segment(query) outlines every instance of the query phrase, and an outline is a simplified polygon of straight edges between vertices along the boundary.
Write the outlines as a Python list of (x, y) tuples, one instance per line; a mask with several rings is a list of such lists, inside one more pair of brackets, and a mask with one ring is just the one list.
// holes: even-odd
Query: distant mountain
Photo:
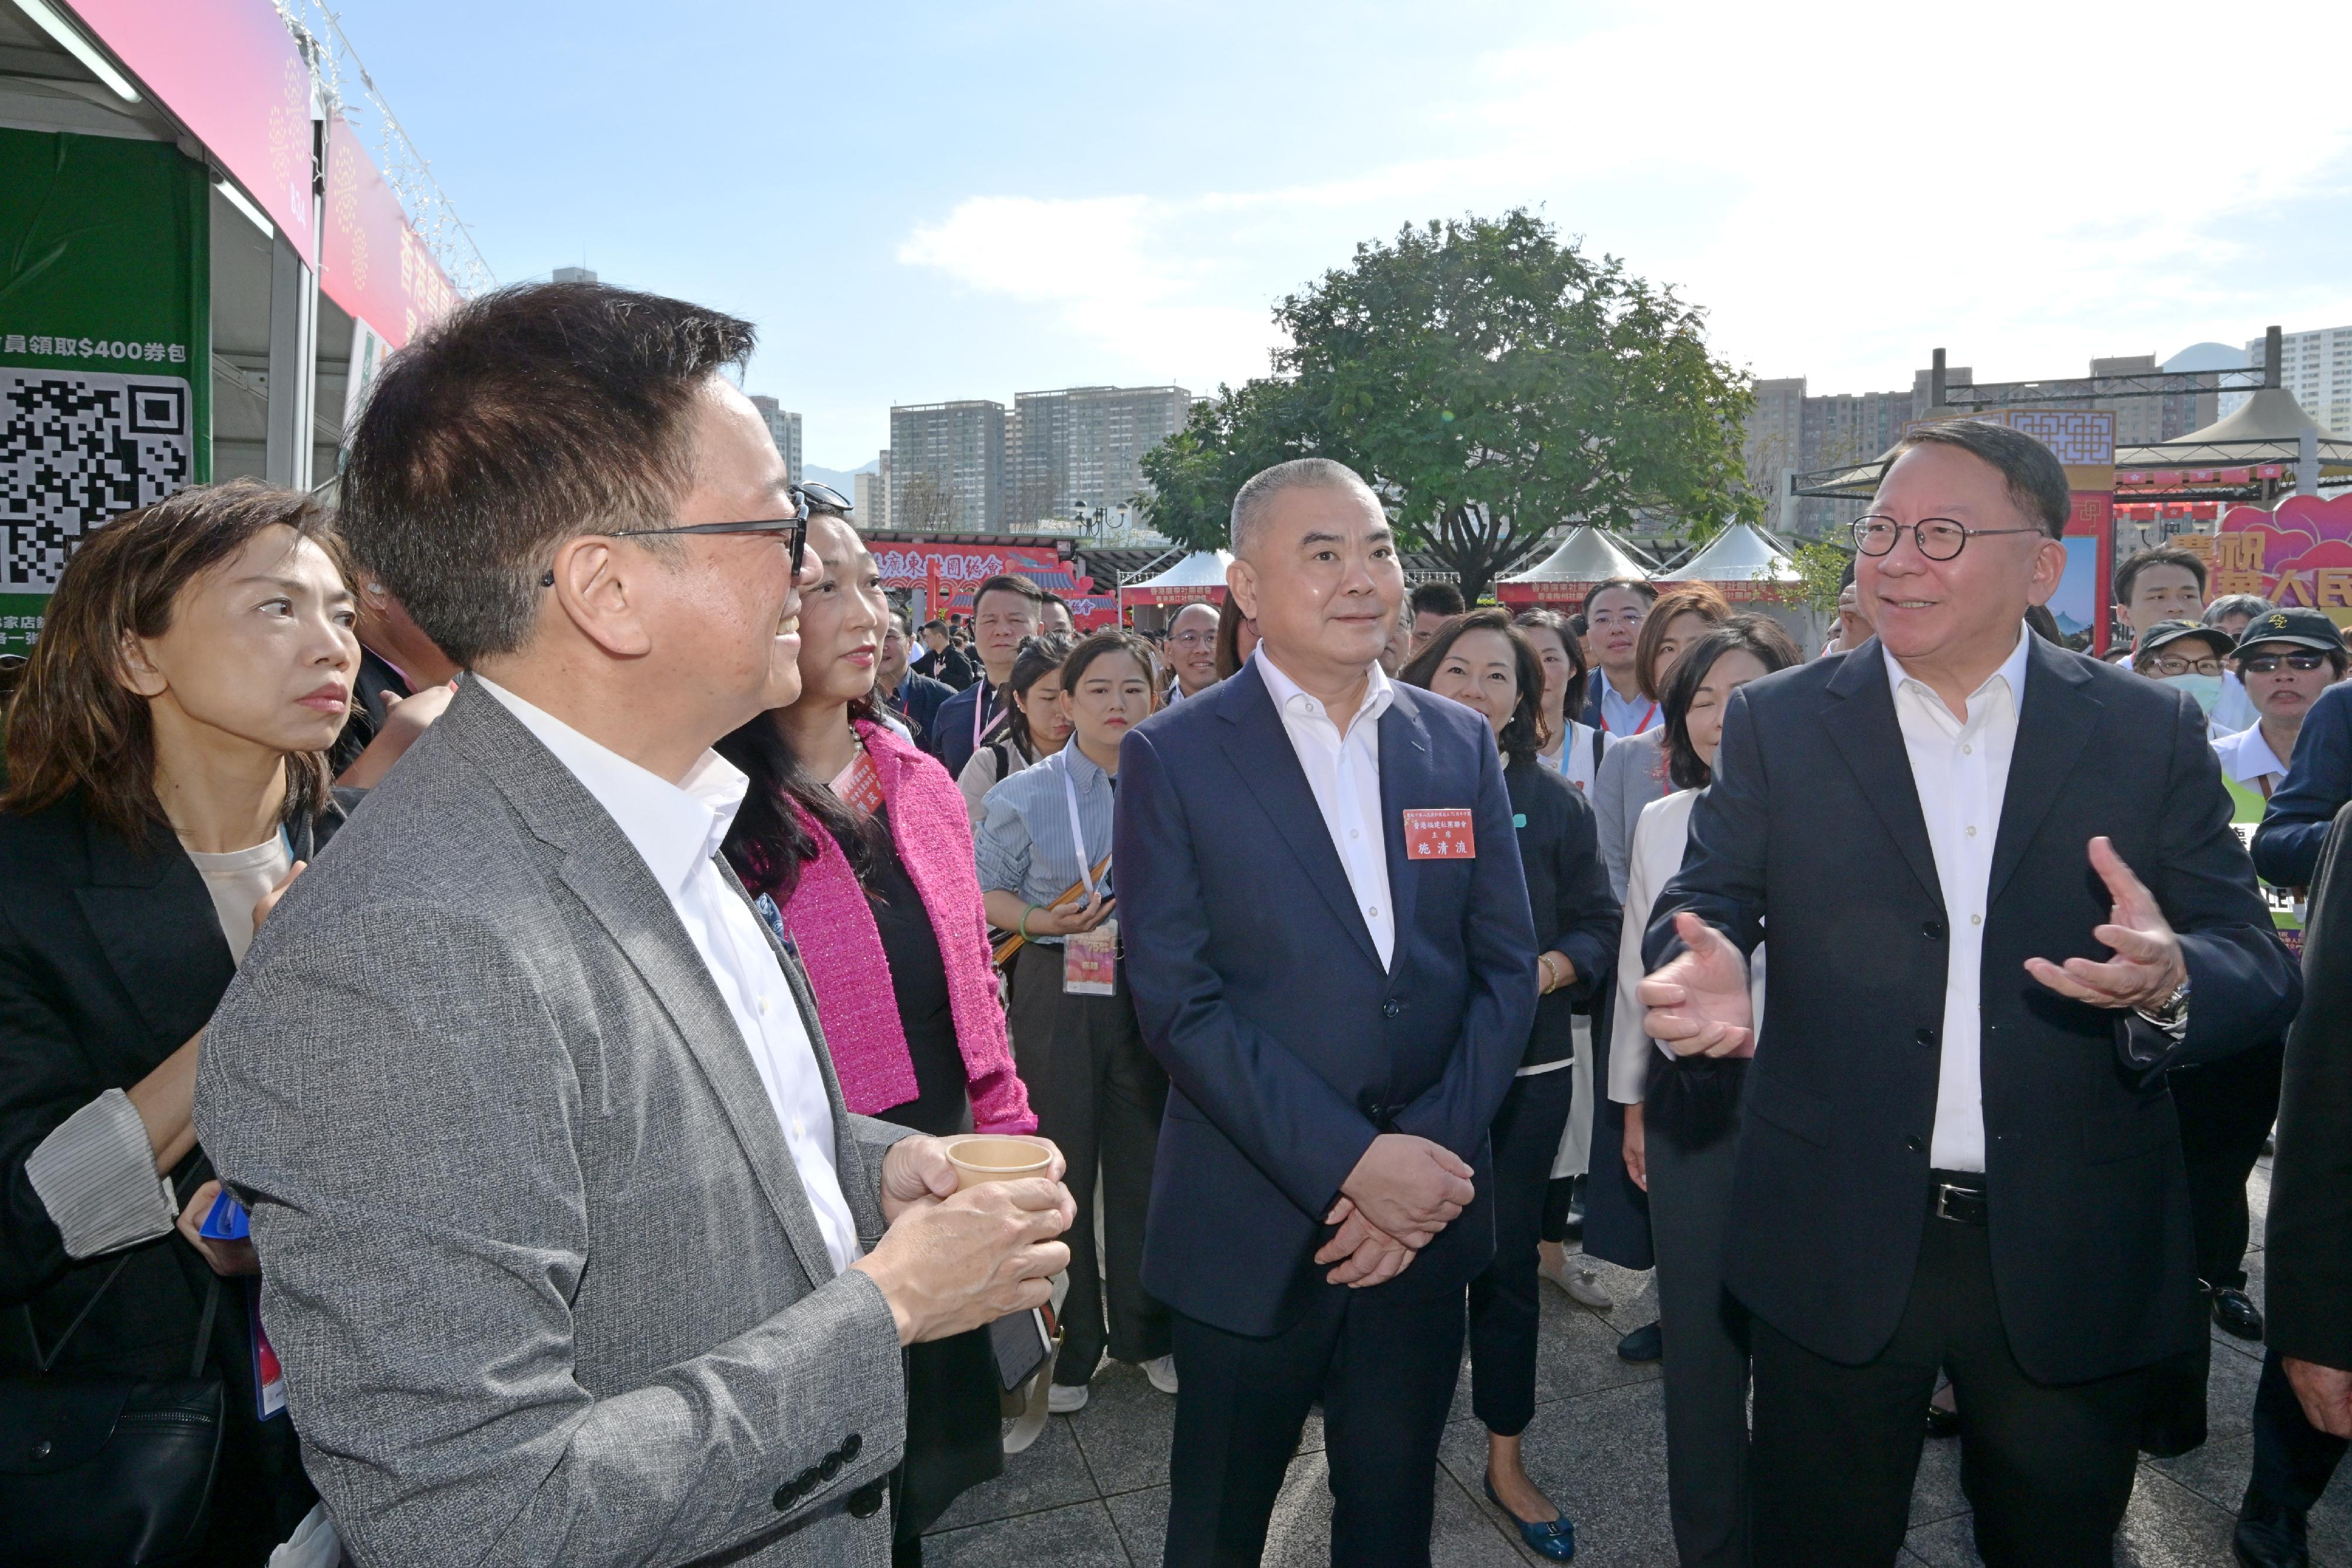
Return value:
[(854, 472), (876, 473), (879, 469), (871, 463), (862, 469), (852, 471), (839, 470), (803, 462), (803, 478), (830, 486), (844, 496), (855, 498)]
[(2090, 630), (2087, 624), (2063, 612), (2053, 609), (2053, 616), (2061, 632), (2069, 636)]

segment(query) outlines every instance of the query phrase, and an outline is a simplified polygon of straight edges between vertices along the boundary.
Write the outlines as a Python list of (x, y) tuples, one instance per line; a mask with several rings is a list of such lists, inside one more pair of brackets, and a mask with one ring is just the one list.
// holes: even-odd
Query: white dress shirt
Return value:
[(2221, 770), (2227, 779), (2261, 790), (2266, 798), (2287, 770), (2287, 764), (2278, 758), (2257, 723), (2250, 727), (2210, 742)]
[(1377, 664), (1370, 665), (1365, 695), (1343, 737), (1320, 701), (1305, 692), (1277, 667), (1262, 642), (1252, 656), (1276, 706), (1325, 822), (1384, 968), (1392, 963), (1395, 931), (1381, 812), (1378, 720), (1394, 700), (1390, 679)]
[(678, 785), (670, 784), (478, 674), (476, 679), (556, 757), (610, 815), (668, 900), (731, 1015), (765, 1089), (835, 1270), (843, 1270), (860, 1255), (855, 1222), (840, 1185), (830, 1103), (804, 1020), (751, 907), (726, 884), (715, 859), (749, 786), (746, 776), (712, 751), (706, 751)]
[(1982, 938), (1991, 866), (2017, 731), (2031, 634), (2021, 624), (2015, 651), (1969, 697), (1967, 721), (1958, 720), (1929, 686), (1906, 674), (1899, 661), (1882, 649), (1944, 901), (1949, 941), (1940, 1054), (1940, 1075), (1930, 1159), (1933, 1169), (1980, 1173), (1986, 1168), (1980, 1059)]

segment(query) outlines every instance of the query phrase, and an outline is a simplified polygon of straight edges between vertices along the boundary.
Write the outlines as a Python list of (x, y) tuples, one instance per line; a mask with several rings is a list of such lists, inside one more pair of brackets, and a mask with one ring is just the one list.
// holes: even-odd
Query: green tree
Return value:
[(1473, 601), (1545, 530), (1570, 517), (1622, 528), (1644, 512), (1670, 511), (1702, 528), (1736, 509), (1742, 476), (1741, 423), (1752, 400), (1745, 378), (1706, 351), (1703, 312), (1605, 256), (1594, 262), (1536, 215), (1519, 209), (1492, 220), (1474, 217), (1403, 229), (1391, 245), (1360, 245), (1352, 263), (1281, 301), (1274, 315), (1290, 345), (1276, 356), (1276, 379), (1223, 392), (1156, 456), (1173, 486), (1154, 498), (1155, 520), (1164, 530), (1202, 528), (1248, 473), (1282, 457), (1314, 452), (1351, 464), (1381, 490), (1407, 545), (1426, 549), (1454, 570)]
[(1192, 404), (1185, 426), (1139, 459), (1150, 493), (1138, 498), (1153, 527), (1171, 540), (1195, 549), (1223, 549), (1228, 543), (1232, 498), (1243, 482), (1265, 466), (1316, 452), (1305, 411), (1297, 405), (1297, 388), (1283, 380), (1252, 380), (1237, 389), (1221, 384), (1215, 396)]
[(1804, 603), (1819, 612), (1835, 613), (1842, 591), (1842, 580), (1853, 552), (1825, 541), (1790, 541), (1794, 564), (1802, 578), (1800, 592)]

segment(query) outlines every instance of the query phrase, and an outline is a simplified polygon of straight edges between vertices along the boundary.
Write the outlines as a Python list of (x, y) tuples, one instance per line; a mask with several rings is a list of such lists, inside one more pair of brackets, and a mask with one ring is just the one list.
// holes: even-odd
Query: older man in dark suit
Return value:
[(1235, 497), (1230, 586), (1264, 640), (1241, 673), (1147, 721), (1122, 746), (1115, 850), (1129, 975), (1146, 1040), (1172, 1081), (1151, 1191), (1143, 1283), (1174, 1311), (1179, 1394), (1166, 1560), (1171, 1564), (1256, 1563), (1276, 1493), (1311, 1401), (1323, 1396), (1333, 1504), (1332, 1561), (1350, 1564), (1428, 1564), (1436, 1451), (1462, 1357), (1465, 1289), (1494, 1252), (1488, 1132), (1525, 1048), (1538, 997), (1537, 947), (1501, 766), (1486, 721), (1461, 706), (1388, 681), (1376, 664), (1404, 597), (1395, 542), (1379, 501), (1353, 473), (1328, 460), (1303, 459), (1259, 474)]
[[(1857, 650), (1745, 686), (1729, 703), (1714, 785), (1695, 810), (1685, 864), (1657, 904), (1642, 994), (1651, 1035), (1684, 1051), (1758, 1049), (1747, 1083), (1727, 1281), (1754, 1315), (1756, 1557), (1760, 1565), (1890, 1564), (1901, 1550), (1925, 1415), (1939, 1366), (1950, 1368), (1964, 1415), (1962, 1473), (1979, 1550), (1991, 1568), (2105, 1564), (2131, 1487), (2150, 1365), (2195, 1347), (2203, 1331), (2178, 1125), (2164, 1072), (2273, 1038), (2292, 1018), (2301, 988), (2256, 888), (2196, 706), (2179, 693), (2032, 637), (2022, 621), (2058, 584), (2069, 498), (2065, 474), (2045, 446), (2005, 427), (1955, 421), (1907, 435), (1854, 534), (1876, 636)], [(1758, 1037), (1742, 961), (1769, 924), (1770, 972)]]

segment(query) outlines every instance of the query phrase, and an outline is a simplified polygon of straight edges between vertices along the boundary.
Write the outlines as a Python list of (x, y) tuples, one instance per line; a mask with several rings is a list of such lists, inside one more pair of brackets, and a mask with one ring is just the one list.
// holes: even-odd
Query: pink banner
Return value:
[(2211, 594), (2254, 593), (2283, 606), (2318, 607), (2341, 624), (2352, 621), (2352, 495), (2324, 501), (2315, 497), (2290, 496), (2270, 509), (2251, 506), (2236, 506), (2222, 515), (2215, 536), (2185, 534), (2171, 541), (2208, 556)]
[(416, 333), (455, 307), (456, 290), (408, 223), (399, 199), (370, 161), (354, 131), (339, 115), (330, 121), (320, 287), (349, 313), (372, 327), (394, 350), (404, 346)]
[(310, 77), (293, 39), (269, 0), (69, 0), (71, 9), (154, 97), (199, 140), (215, 162), (234, 175), (307, 262), (315, 265), (319, 249), (312, 222)]
[(1023, 576), (1073, 603), (1092, 591), (1093, 579), (1074, 574), (1071, 563), (1059, 556), (1052, 546), (982, 546), (878, 542), (870, 546), (886, 589), (925, 591), (929, 614), (971, 612), (972, 590), (988, 577), (1009, 573)]

